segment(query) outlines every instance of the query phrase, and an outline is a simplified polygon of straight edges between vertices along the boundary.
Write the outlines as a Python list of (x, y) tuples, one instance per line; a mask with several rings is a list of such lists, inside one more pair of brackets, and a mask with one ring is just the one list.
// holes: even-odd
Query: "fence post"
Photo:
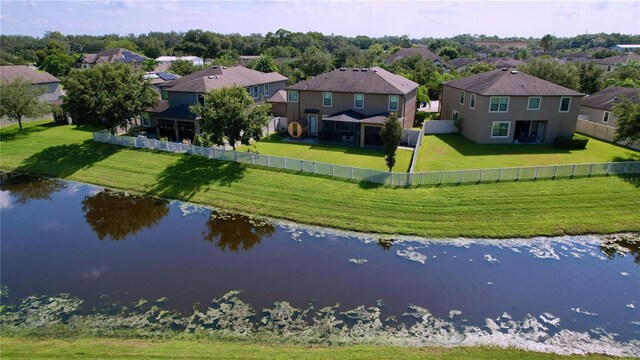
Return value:
[(522, 167), (518, 167), (517, 176), (516, 181), (519, 181), (520, 180), (521, 168)]
[(270, 167), (271, 167), (270, 157), (269, 155), (265, 155), (267, 156), (267, 166)]
[(462, 170), (460, 170), (459, 173), (458, 180), (458, 184), (460, 184), (462, 179)]
[(304, 172), (304, 160), (301, 160), (300, 163), (300, 171), (303, 172)]
[(369, 181), (372, 182), (373, 176), (373, 171), (371, 168), (369, 171)]
[(594, 164), (592, 163), (591, 163), (589, 171), (588, 177), (591, 177)]
[(538, 174), (539, 166), (536, 166), (535, 168), (534, 177), (534, 181), (537, 180)]
[(316, 165), (316, 161), (314, 161), (313, 164), (313, 172), (315, 175), (317, 171), (315, 170), (317, 170)]
[(251, 158), (252, 164), (256, 164), (255, 163), (254, 153), (251, 153)]
[(483, 174), (483, 169), (480, 169), (480, 172), (479, 181), (478, 181), (479, 183), (482, 182)]
[(154, 143), (153, 141), (153, 149), (156, 150), (157, 150), (157, 139), (153, 139)]
[(424, 173), (420, 173), (420, 180), (418, 185), (423, 185), (423, 177)]
[(237, 162), (238, 162), (238, 153), (235, 151), (233, 151), (234, 155), (234, 161)]
[(628, 168), (630, 163), (628, 162), (625, 163), (625, 164), (623, 173), (626, 174), (628, 173)]
[(287, 169), (287, 158), (285, 155), (284, 160), (284, 169)]
[(354, 177), (354, 169), (355, 168), (351, 167), (351, 179), (355, 178)]
[(395, 173), (391, 172), (391, 185), (394, 185), (394, 174)]
[(405, 185), (411, 186), (412, 184), (412, 175), (414, 174), (410, 173), (409, 172), (407, 179), (407, 184)]
[(502, 168), (499, 168), (498, 180), (496, 181), (501, 181)]
[(555, 179), (557, 172), (557, 165), (554, 165), (554, 169), (552, 179)]
[(611, 171), (611, 169), (612, 163), (608, 163), (606, 174), (607, 176), (610, 175)]
[(331, 168), (332, 170), (332, 174), (331, 172), (332, 176), (335, 176), (335, 164), (332, 164), (332, 168)]
[(439, 180), (439, 185), (440, 185), (442, 184), (443, 172), (444, 171), (440, 171)]
[(571, 173), (570, 178), (573, 178), (575, 169), (575, 164), (572, 164)]

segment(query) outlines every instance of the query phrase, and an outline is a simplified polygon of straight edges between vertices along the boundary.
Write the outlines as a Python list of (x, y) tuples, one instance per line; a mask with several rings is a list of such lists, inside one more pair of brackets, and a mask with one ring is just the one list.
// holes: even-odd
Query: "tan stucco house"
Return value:
[(96, 54), (90, 53), (83, 54), (74, 62), (75, 67), (82, 68), (90, 67), (101, 64), (125, 63), (128, 64), (137, 70), (143, 70), (143, 62), (149, 58), (123, 48), (109, 48), (111, 49), (106, 49)]
[(626, 98), (634, 102), (640, 102), (640, 89), (636, 88), (629, 88), (612, 86), (587, 96), (582, 99), (580, 110), (580, 118), (599, 124), (615, 128), (617, 119), (611, 111), (614, 105)]
[(581, 100), (584, 94), (514, 70), (506, 69), (495, 70), (443, 83), (441, 106), (441, 119), (461, 119), (461, 134), (477, 143), (552, 143), (557, 136), (572, 136), (575, 130)]
[(287, 88), (287, 115), (290, 135), (294, 137), (305, 136), (319, 137), (323, 140), (357, 144), (361, 146), (378, 146), (382, 144), (379, 132), (386, 117), (393, 112), (397, 113), (403, 128), (408, 129), (413, 127), (416, 109), (416, 100), (418, 84), (401, 76), (389, 72), (379, 67), (371, 68), (341, 68), (298, 83)]

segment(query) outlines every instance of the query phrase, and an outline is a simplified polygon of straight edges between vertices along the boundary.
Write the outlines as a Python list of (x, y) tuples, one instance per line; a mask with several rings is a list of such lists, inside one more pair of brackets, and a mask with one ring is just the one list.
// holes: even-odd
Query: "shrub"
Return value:
[(416, 111), (416, 114), (414, 123), (414, 127), (421, 127), (424, 122), (428, 117), (429, 113), (421, 111)]
[(554, 141), (554, 145), (559, 148), (566, 149), (572, 149), (576, 150), (581, 149), (585, 149), (589, 139), (583, 136), (576, 135), (571, 136), (558, 136)]

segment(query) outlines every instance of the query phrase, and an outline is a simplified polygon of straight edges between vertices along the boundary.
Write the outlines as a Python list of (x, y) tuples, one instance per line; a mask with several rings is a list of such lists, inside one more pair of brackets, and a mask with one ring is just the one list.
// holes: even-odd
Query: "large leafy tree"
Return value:
[(131, 124), (133, 120), (137, 118), (148, 108), (156, 104), (159, 100), (158, 94), (149, 82), (143, 78), (143, 72), (135, 71), (128, 64), (104, 64), (85, 69), (73, 69), (63, 83), (66, 93), (63, 99), (62, 107), (72, 118), (76, 124), (91, 124), (110, 129), (114, 133), (116, 126), (124, 127)]
[(19, 78), (7, 83), (0, 83), (0, 118), (5, 116), (12, 121), (18, 121), (20, 132), (23, 128), (22, 123), (23, 118), (30, 118), (44, 115), (50, 111), (49, 105), (40, 102), (38, 98), (46, 92), (46, 87), (34, 86), (25, 81), (21, 78)]
[(138, 52), (139, 50), (136, 44), (132, 41), (128, 39), (118, 39), (120, 40), (115, 40), (105, 43), (104, 48), (104, 49), (117, 48), (123, 48), (129, 50), (129, 51)]
[(545, 53), (549, 51), (552, 48), (553, 44), (553, 36), (549, 34), (547, 34), (543, 36), (540, 42), (540, 46), (544, 51)]
[(47, 72), (57, 77), (63, 77), (67, 75), (72, 68), (75, 61), (74, 57), (68, 54), (65, 48), (57, 42), (50, 42), (45, 50), (39, 50), (37, 53), (38, 60), (36, 61), (36, 65), (39, 69)]
[(262, 128), (267, 125), (270, 118), (269, 113), (271, 105), (267, 103), (255, 103), (244, 88), (236, 86), (213, 90), (205, 95), (205, 105), (191, 105), (190, 110), (200, 118), (202, 136), (206, 141), (218, 145), (224, 145), (226, 141), (235, 149), (237, 141), (248, 146), (251, 139), (259, 139), (262, 135)]
[(168, 72), (182, 76), (186, 76), (201, 69), (188, 60), (177, 60), (172, 62), (168, 69)]
[(614, 105), (612, 112), (617, 117), (616, 126), (616, 134), (614, 140), (620, 142), (625, 142), (632, 143), (640, 141), (640, 103), (632, 101), (628, 99), (622, 99), (624, 100)]
[(591, 94), (600, 90), (602, 83), (601, 77), (604, 71), (593, 63), (592, 62), (586, 63), (584, 62), (577, 65), (580, 85), (579, 91), (587, 94)]
[(609, 86), (613, 85), (627, 87), (640, 87), (640, 61), (630, 61), (617, 67), (612, 71), (607, 74), (605, 81), (605, 85)]
[(384, 145), (385, 163), (391, 172), (396, 162), (396, 153), (402, 137), (403, 130), (398, 118), (397, 113), (393, 112), (385, 119), (382, 127), (380, 133)]
[(573, 64), (561, 64), (550, 61), (545, 61), (538, 59), (536, 59), (529, 63), (518, 67), (519, 70), (525, 73), (568, 88), (576, 90), (580, 90), (581, 86), (580, 81), (580, 77), (577, 66)]
[(300, 64), (300, 67), (307, 77), (315, 76), (328, 71), (333, 68), (333, 59), (331, 55), (324, 51), (316, 47), (310, 47), (305, 50), (302, 56), (302, 60)]

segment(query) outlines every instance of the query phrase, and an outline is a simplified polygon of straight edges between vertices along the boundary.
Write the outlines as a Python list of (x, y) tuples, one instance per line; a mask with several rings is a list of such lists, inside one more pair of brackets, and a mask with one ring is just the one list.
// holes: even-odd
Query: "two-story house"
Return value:
[(624, 64), (628, 63), (630, 61), (640, 61), (640, 55), (633, 53), (628, 53), (626, 54), (613, 56), (601, 59), (594, 60), (594, 63), (606, 72), (613, 71), (617, 67)]
[(443, 58), (433, 52), (427, 47), (413, 47), (411, 48), (402, 48), (397, 51), (389, 56), (385, 59), (385, 63), (389, 65), (396, 61), (402, 60), (402, 59), (415, 56), (419, 56), (423, 59), (434, 64), (434, 65), (447, 71), (451, 69), (451, 65)]
[(123, 48), (110, 48), (96, 54), (88, 53), (83, 54), (75, 61), (75, 67), (81, 68), (85, 68), (100, 64), (109, 63), (124, 63), (128, 64), (137, 70), (143, 69), (143, 62), (149, 58), (146, 57)]
[(61, 104), (60, 97), (64, 94), (59, 79), (49, 73), (35, 70), (25, 65), (8, 65), (0, 67), (0, 82), (7, 83), (20, 78), (33, 86), (44, 87), (46, 91), (39, 98), (40, 102), (43, 102), (51, 104)]
[(379, 132), (384, 120), (392, 112), (397, 113), (404, 129), (409, 129), (413, 127), (416, 109), (416, 99), (418, 84), (401, 76), (396, 75), (378, 67), (371, 68), (341, 68), (298, 83), (287, 88), (287, 115), (290, 136), (299, 137), (304, 132), (310, 136), (318, 136), (325, 140), (358, 144), (362, 147), (366, 145), (382, 145)]
[(613, 106), (621, 101), (625, 98), (636, 103), (640, 102), (640, 89), (636, 88), (629, 88), (612, 86), (587, 96), (582, 100), (580, 108), (580, 118), (603, 125), (615, 128), (617, 119), (612, 112)]
[(287, 78), (275, 72), (265, 73), (242, 67), (231, 67), (213, 66), (213, 67), (193, 73), (177, 79), (165, 82), (159, 85), (161, 92), (161, 101), (153, 108), (143, 115), (143, 126), (153, 131), (160, 137), (165, 137), (172, 141), (182, 141), (186, 139), (193, 140), (194, 135), (200, 133), (199, 123), (194, 115), (189, 110), (189, 106), (196, 104), (205, 105), (205, 94), (215, 89), (236, 86), (244, 87), (256, 102), (263, 101), (279, 90), (283, 89), (286, 85)]
[(461, 120), (461, 134), (477, 143), (552, 143), (557, 136), (572, 136), (575, 130), (581, 101), (584, 94), (552, 83), (515, 70), (511, 70), (504, 68), (446, 82), (443, 85), (441, 104), (441, 119)]

